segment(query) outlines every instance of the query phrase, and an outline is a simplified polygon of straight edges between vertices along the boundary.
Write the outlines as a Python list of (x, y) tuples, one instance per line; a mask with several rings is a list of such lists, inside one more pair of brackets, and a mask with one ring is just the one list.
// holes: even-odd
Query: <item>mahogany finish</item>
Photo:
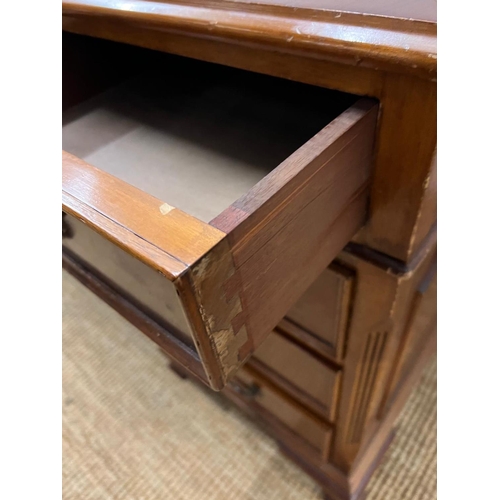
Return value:
[(63, 1), (63, 30), (114, 40), (281, 77), (356, 94), (376, 97), (381, 103), (381, 115), (374, 181), (371, 191), (370, 220), (358, 241), (406, 263), (417, 252), (422, 241), (415, 236), (416, 225), (420, 223), (419, 234), (426, 236), (434, 221), (419, 216), (435, 203), (435, 190), (429, 187), (431, 163), (436, 143), (436, 73), (437, 69), (436, 26), (432, 15), (421, 15), (427, 20), (416, 22), (407, 6), (408, 17), (391, 2), (382, 2), (381, 8), (385, 15), (366, 15), (363, 1), (352, 2), (350, 10), (358, 13), (319, 9), (319, 4), (307, 8), (267, 3), (218, 1), (150, 2), (143, 0), (128, 1), (126, 9), (106, 0)]
[[(178, 373), (212, 386), (265, 426), (278, 441), (282, 450), (318, 482), (330, 500), (361, 500), (366, 485), (394, 436), (393, 424), (436, 344), (436, 21), (434, 0), (374, 3), (363, 0), (223, 0), (131, 1), (126, 4), (100, 0), (63, 0), (63, 47), (64, 131), (74, 130), (63, 162), (63, 266), (162, 347)], [(181, 182), (182, 172), (155, 159), (169, 159), (174, 167), (198, 165), (199, 170), (168, 196), (171, 178)], [(226, 162), (231, 170), (224, 180), (203, 192)], [(184, 143), (200, 153), (191, 163)], [(129, 150), (141, 158), (137, 170)], [(181, 193), (179, 207), (168, 199)], [(191, 202), (181, 195), (187, 188)], [(140, 152), (145, 139), (149, 149)]]
[[(217, 154), (212, 162), (191, 152), (202, 141), (228, 157), (230, 149), (223, 140), (225, 135), (240, 142), (240, 148), (257, 148), (252, 161), (272, 171), (248, 189), (248, 178), (240, 181), (244, 193), (208, 223), (172, 206), (170, 199), (159, 199), (69, 153), (63, 151), (63, 210), (105, 239), (100, 245), (96, 235), (91, 249), (76, 231), (72, 243), (67, 245), (83, 261), (101, 273), (115, 289), (127, 289), (133, 274), (125, 258), (115, 258), (126, 253), (164, 276), (165, 323), (192, 338), (211, 386), (218, 391), (263, 341), (289, 309), (365, 221), (377, 104), (368, 99), (354, 100), (334, 92), (328, 95), (338, 103), (310, 112), (326, 92), (268, 78), (248, 75), (252, 82), (251, 90), (240, 83), (242, 73), (205, 65), (201, 67), (209, 73), (188, 89), (181, 75), (198, 74), (199, 64), (167, 59), (155, 60), (181, 76), (174, 80), (171, 99), (149, 86), (167, 88), (163, 78), (142, 77), (149, 85), (134, 82), (109, 96), (110, 91), (64, 114), (63, 144), (84, 156), (90, 154), (99, 163), (112, 162), (111, 170), (145, 188), (140, 176), (152, 175), (167, 187), (156, 191), (177, 194), (167, 185), (179, 177), (168, 164), (150, 165), (168, 158), (174, 164), (199, 169), (198, 176), (208, 176), (220, 167)], [(156, 313), (159, 300), (143, 292), (157, 288), (158, 277), (146, 272), (142, 278), (140, 297), (132, 297)], [(182, 182), (176, 189), (189, 191), (190, 207), (196, 198), (202, 198), (204, 183)], [(249, 153), (240, 153), (237, 148), (231, 153), (236, 171), (253, 169)], [(235, 172), (220, 178), (234, 195), (233, 183), (240, 180)], [(274, 90), (279, 107), (270, 106), (261, 86)], [(297, 114), (292, 121), (288, 113), (279, 116), (287, 106)], [(222, 78), (225, 100), (217, 97)], [(98, 263), (91, 254), (100, 246)], [(230, 132), (230, 126), (241, 128), (239, 135)], [(294, 237), (297, 233), (303, 234), (299, 243)], [(212, 129), (222, 127), (219, 137)], [(283, 130), (269, 132), (267, 126)], [(138, 158), (130, 163), (128, 154)], [(175, 135), (185, 133), (180, 142)]]
[[(403, 379), (397, 378), (394, 368), (401, 360), (398, 350), (404, 349), (406, 330), (411, 327), (412, 321), (422, 321), (415, 333), (421, 348), (412, 351), (407, 366), (411, 371), (421, 349), (435, 329), (435, 315), (436, 303), (435, 288), (427, 288), (428, 274), (434, 270), (435, 251), (430, 247), (428, 254), (415, 269), (402, 275), (388, 271), (383, 265), (379, 267), (376, 263), (366, 261), (345, 252), (339, 256), (339, 263), (356, 268), (357, 287), (353, 301), (348, 344), (343, 370), (342, 394), (339, 403), (336, 440), (331, 457), (339, 467), (349, 470), (359, 451), (371, 438), (387, 411), (384, 407), (385, 401), (396, 396), (391, 387), (397, 386)], [(421, 294), (427, 294), (426, 307), (416, 311), (414, 302)]]
[(139, 307), (119, 293), (98, 275), (95, 270), (91, 270), (69, 251), (64, 249), (62, 257), (63, 268), (67, 270), (83, 284), (112, 307), (136, 327), (159, 345), (165, 351), (169, 353), (169, 357), (175, 360), (197, 379), (207, 383), (206, 375), (197, 352), (179, 339), (179, 337), (173, 334), (171, 327), (167, 329), (153, 319)]
[(389, 0), (382, 0), (375, 2), (368, 0), (258, 0), (233, 0), (238, 2), (257, 4), (283, 6), (295, 8), (303, 8), (341, 12), (362, 14), (366, 15), (369, 14), (406, 19), (410, 19), (434, 22), (436, 21), (436, 4), (435, 0), (407, 0), (404, 2), (396, 2)]
[[(188, 35), (214, 39), (221, 39), (230, 43), (247, 44), (258, 44), (273, 50), (292, 52), (305, 51), (307, 55), (335, 60), (340, 59), (349, 64), (415, 74), (427, 78), (434, 78), (436, 73), (435, 51), (436, 24), (431, 22), (413, 20), (337, 10), (325, 10), (303, 2), (298, 5), (278, 5), (272, 2), (267, 3), (214, 0), (207, 2), (199, 0), (168, 2), (153, 2), (146, 0), (134, 0), (127, 3), (126, 8), (108, 0), (64, 0), (63, 5), (63, 29), (77, 33), (88, 34), (88, 30), (102, 29), (109, 22), (122, 28), (126, 25), (148, 29), (150, 39), (153, 29), (165, 33), (177, 31)], [(99, 36), (116, 40), (115, 35), (102, 30)], [(152, 47), (154, 40), (144, 40), (139, 45)]]
[[(383, 263), (368, 262), (345, 252), (339, 256), (338, 265), (348, 265), (355, 269), (357, 287), (353, 298), (348, 347), (343, 365), (339, 370), (340, 398), (334, 400), (333, 414), (336, 418), (330, 423), (331, 439), (321, 452), (311, 450), (287, 434), (293, 431), (297, 437), (304, 437), (288, 423), (286, 432), (276, 428), (274, 417), (260, 407), (256, 397), (261, 386), (266, 385), (278, 393), (282, 391), (304, 409), (314, 413), (319, 420), (325, 418), (321, 409), (298, 396), (295, 387), (295, 370), (308, 369), (308, 375), (316, 369), (288, 355), (286, 351), (273, 352), (276, 361), (268, 361), (272, 369), (253, 359), (242, 369), (254, 377), (254, 392), (242, 396), (239, 406), (257, 417), (280, 442), (289, 456), (323, 485), (332, 499), (347, 499), (359, 498), (394, 435), (393, 424), (423, 368), (435, 348), (436, 296), (435, 253), (431, 251), (415, 270), (405, 274), (388, 272)], [(283, 373), (278, 372), (289, 360), (288, 384), (283, 382)], [(237, 394), (229, 394), (231, 399), (239, 398)], [(260, 348), (265, 348), (271, 337)], [(388, 294), (379, 294), (387, 288)], [(373, 310), (366, 308), (373, 303)], [(317, 389), (311, 384), (310, 390)]]
[(299, 341), (323, 353), (339, 364), (344, 356), (347, 330), (350, 312), (349, 308), (354, 290), (354, 272), (333, 262), (301, 297), (299, 301), (288, 311), (286, 317), (280, 324), (280, 328)]
[(333, 422), (335, 418), (336, 400), (339, 392), (340, 378), (338, 370), (330, 364), (317, 357), (277, 332), (273, 332), (257, 350), (249, 363), (261, 372), (265, 373), (279, 385), (292, 394), (299, 400), (303, 401), (305, 406), (309, 406)]
[(261, 411), (269, 412), (286, 426), (306, 441), (318, 452), (322, 455), (326, 455), (333, 430), (330, 425), (305, 409), (297, 404), (294, 400), (281, 391), (267, 380), (258, 376), (255, 372), (250, 372), (243, 369), (237, 376), (235, 382), (229, 386), (244, 398), (252, 400), (256, 407)]

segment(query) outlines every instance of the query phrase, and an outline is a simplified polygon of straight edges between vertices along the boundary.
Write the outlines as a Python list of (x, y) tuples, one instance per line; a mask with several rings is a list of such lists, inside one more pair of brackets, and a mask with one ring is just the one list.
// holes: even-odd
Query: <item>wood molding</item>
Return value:
[[(257, 42), (237, 43), (233, 39), (195, 36), (188, 29), (164, 30), (146, 22), (142, 24), (121, 16), (124, 12), (114, 12), (101, 16), (96, 6), (68, 2), (63, 4), (63, 29), (71, 32), (115, 41), (266, 74), (359, 95), (372, 96), (381, 100), (374, 174), (370, 200), (370, 217), (368, 225), (355, 237), (356, 241), (405, 263), (412, 259), (435, 224), (435, 200), (433, 155), (436, 145), (436, 78), (422, 79), (418, 75), (393, 72), (412, 68), (401, 61), (393, 71), (379, 66), (367, 67), (339, 57), (326, 59), (316, 52), (272, 50)], [(410, 31), (418, 22), (406, 20)], [(155, 2), (155, 7), (163, 4)]]
[(371, 15), (272, 5), (222, 1), (200, 2), (192, 0), (188, 2), (163, 2), (143, 0), (133, 0), (125, 4), (103, 0), (64, 0), (63, 5), (63, 28), (71, 32), (73, 23), (92, 22), (98, 17), (107, 18), (159, 32), (181, 32), (192, 36), (225, 41), (231, 43), (256, 45), (275, 51), (303, 54), (310, 57), (329, 59), (351, 65), (412, 74), (428, 79), (435, 79), (437, 63), (436, 32), (436, 23)]

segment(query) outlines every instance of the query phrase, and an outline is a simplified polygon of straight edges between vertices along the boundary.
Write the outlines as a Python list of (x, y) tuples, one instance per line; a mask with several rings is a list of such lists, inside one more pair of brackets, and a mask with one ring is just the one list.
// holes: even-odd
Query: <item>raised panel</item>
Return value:
[[(300, 393), (301, 399), (328, 418), (334, 419), (336, 398), (338, 391), (339, 375), (338, 371), (333, 369), (327, 362), (318, 358), (295, 343), (276, 332), (272, 332), (255, 353), (252, 359), (252, 364), (257, 370), (261, 363), (272, 376), (275, 382), (286, 390), (293, 394)], [(259, 360), (259, 365), (254, 365), (254, 359)]]
[[(352, 294), (354, 290), (354, 272), (336, 263), (332, 263), (315, 281), (288, 312), (285, 320), (280, 326), (289, 333), (299, 338), (315, 348), (328, 354), (340, 361), (344, 354)], [(303, 332), (293, 327), (298, 326)], [(303, 334), (307, 332), (308, 336)]]

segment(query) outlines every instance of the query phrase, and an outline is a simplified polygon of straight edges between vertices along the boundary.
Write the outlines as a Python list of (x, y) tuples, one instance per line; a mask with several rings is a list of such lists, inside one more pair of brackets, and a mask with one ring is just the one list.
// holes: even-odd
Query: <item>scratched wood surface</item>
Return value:
[[(63, 190), (63, 210), (69, 212), (121, 246), (139, 256), (143, 260), (165, 274), (169, 279), (173, 279), (207, 252), (226, 235), (222, 232), (206, 224), (161, 200), (157, 199), (138, 189), (66, 152), (63, 152), (62, 186)], [(158, 259), (158, 254), (162, 254), (162, 260)]]
[[(302, 2), (292, 5), (267, 3), (214, 1), (156, 2), (137, 0), (127, 2), (126, 6), (107, 0), (64, 0), (63, 5), (63, 29), (84, 34), (89, 30), (93, 30), (92, 35), (115, 39), (116, 28), (125, 31), (125, 25), (141, 28), (147, 35), (139, 45), (151, 46), (158, 32), (179, 32), (200, 37), (249, 44), (257, 44), (280, 51), (303, 52), (318, 57), (336, 60), (340, 59), (351, 65), (415, 74), (429, 79), (436, 76), (436, 60), (432, 57), (436, 51), (436, 26), (434, 22), (416, 21), (405, 16), (401, 18), (363, 13), (349, 13), (326, 10)], [(115, 31), (106, 30), (106, 26), (115, 25)]]
[(304, 8), (321, 11), (329, 11), (364, 14), (374, 14), (379, 16), (406, 19), (412, 19), (432, 22), (436, 22), (436, 0), (407, 0), (403, 2), (391, 0), (381, 0), (374, 2), (371, 0), (232, 0), (235, 2), (241, 2), (247, 4), (258, 4), (281, 6), (293, 8)]
[[(64, 254), (64, 265), (159, 344), (190, 373), (219, 390), (260, 343), (300, 290), (304, 291), (349, 238), (355, 251), (342, 264), (355, 269), (355, 287), (351, 302), (346, 357), (336, 361), (325, 350), (317, 356), (343, 370), (335, 433), (331, 425), (322, 442), (313, 448), (268, 411), (236, 396), (235, 401), (265, 416), (288, 453), (318, 479), (331, 495), (357, 498), (391, 438), (391, 425), (428, 351), (426, 332), (432, 330), (432, 322), (421, 320), (435, 308), (435, 286), (425, 288), (426, 276), (422, 277), (435, 244), (436, 200), (436, 85), (437, 63), (435, 11), (431, 1), (395, 3), (385, 1), (367, 5), (361, 0), (352, 3), (292, 0), (151, 2), (136, 0), (125, 5), (104, 0), (63, 1), (63, 30), (129, 44), (115, 46), (126, 58), (109, 57), (115, 49), (100, 52), (98, 39), (92, 57), (79, 59), (66, 74), (71, 105), (115, 85), (115, 75), (133, 76), (144, 64), (160, 64), (156, 54), (130, 45), (181, 55), (358, 95), (372, 96), (380, 101), (380, 108), (364, 108), (365, 113), (349, 123), (360, 108), (352, 109), (335, 122), (337, 131), (349, 124), (330, 147), (320, 141), (320, 150), (347, 149), (347, 158), (356, 163), (373, 145), (375, 119), (378, 114), (372, 182), (359, 185), (341, 211), (334, 202), (345, 182), (350, 187), (348, 172), (334, 182), (329, 167), (312, 160), (296, 167), (288, 160), (257, 185), (206, 224), (184, 213), (186, 224), (208, 229), (207, 252), (200, 247), (177, 257), (174, 240), (172, 255), (134, 232), (145, 230), (132, 216), (133, 230), (118, 223), (124, 215), (111, 206), (112, 218), (106, 217), (107, 203), (93, 196), (91, 183), (64, 196), (67, 210), (125, 251), (139, 256), (174, 283), (192, 332), (196, 351), (142, 311), (139, 304), (125, 297), (70, 255)], [(326, 423), (317, 407), (287, 381), (277, 392), (298, 411), (316, 422)], [(289, 158), (324, 158), (310, 141)], [(252, 372), (257, 382), (276, 388), (278, 378), (260, 365), (262, 373)], [(324, 348), (308, 334), (295, 337), (311, 350)], [(162, 217), (171, 215), (171, 206), (162, 202), (158, 210)], [(122, 197), (118, 207), (126, 213), (132, 204)], [(348, 127), (356, 129), (365, 139), (353, 138)], [(314, 200), (305, 207), (302, 193)], [(79, 51), (90, 44), (83, 36)], [(337, 214), (326, 222), (324, 212)], [(337, 157), (329, 166), (340, 169)], [(162, 232), (161, 220), (152, 223)], [(132, 49), (142, 56), (130, 57)], [(179, 232), (173, 240), (187, 237)], [(154, 198), (152, 207), (163, 198)], [(324, 253), (312, 251), (324, 247)]]
[[(122, 251), (155, 270), (174, 286), (182, 305), (180, 313), (176, 297), (143, 302), (143, 311), (151, 311), (175, 331), (190, 334), (211, 386), (219, 390), (267, 336), (290, 308), (365, 222), (377, 106), (374, 101), (290, 82), (173, 57), (160, 57), (166, 71), (137, 80), (141, 61), (130, 60), (132, 79), (121, 85), (122, 95), (105, 85), (93, 85), (91, 73), (102, 68), (98, 47), (91, 46), (96, 58), (82, 58), (89, 67), (82, 84), (91, 91), (73, 92), (74, 97), (102, 93), (64, 112), (63, 144), (96, 165), (63, 151), (63, 210)], [(112, 289), (123, 290), (138, 275), (129, 269), (125, 258), (102, 264), (89, 254), (87, 264), (98, 271), (115, 270), (107, 276)], [(85, 262), (89, 248), (82, 242), (79, 230), (66, 243)], [(193, 205), (210, 206), (221, 190), (227, 194), (209, 225), (200, 218), (211, 219), (214, 207), (201, 214)], [(218, 177), (216, 191), (205, 180), (220, 171), (222, 158), (233, 171)], [(193, 169), (183, 184), (169, 186), (177, 176), (174, 167)], [(199, 145), (212, 152), (212, 162), (192, 152)], [(108, 245), (101, 246), (100, 259), (114, 259)], [(184, 191), (188, 201), (179, 208), (171, 200), (182, 201)], [(145, 112), (143, 96), (148, 95), (146, 109), (155, 109), (153, 115)], [(131, 299), (146, 298), (147, 294), (136, 293)], [(149, 286), (145, 275), (138, 288)], [(188, 208), (201, 218), (188, 214), (180, 208)], [(182, 324), (181, 315), (185, 315), (189, 328)], [(123, 276), (115, 266), (123, 265)], [(168, 77), (178, 73), (178, 80)]]
[[(369, 223), (357, 237), (357, 241), (399, 260), (405, 265), (417, 254), (436, 221), (435, 201), (437, 196), (429, 183), (433, 155), (436, 145), (436, 84), (437, 64), (436, 25), (429, 14), (427, 22), (415, 21), (412, 12), (375, 15), (325, 11), (313, 5), (311, 9), (237, 2), (203, 2), (190, 1), (178, 3), (137, 1), (127, 4), (127, 10), (105, 0), (63, 2), (63, 30), (104, 38), (268, 74), (361, 95), (375, 96), (381, 103), (381, 119), (377, 136), (375, 174), (371, 190)], [(383, 1), (381, 9), (397, 10), (400, 4)], [(364, 4), (353, 2), (353, 11), (358, 4), (361, 11)], [(433, 9), (431, 3), (425, 2), (426, 8)]]
[[(254, 347), (260, 344), (276, 324), (330, 262), (332, 255), (336, 255), (342, 247), (342, 242), (352, 237), (352, 222), (355, 218), (359, 227), (364, 221), (367, 184), (369, 180), (373, 143), (373, 132), (376, 122), (376, 105), (364, 100), (353, 106), (279, 167), (246, 196), (236, 202), (213, 222), (214, 226), (227, 232), (237, 272), (235, 278), (245, 307), (242, 320), (252, 334), (250, 339)], [(251, 343), (246, 349), (249, 354), (253, 349)]]

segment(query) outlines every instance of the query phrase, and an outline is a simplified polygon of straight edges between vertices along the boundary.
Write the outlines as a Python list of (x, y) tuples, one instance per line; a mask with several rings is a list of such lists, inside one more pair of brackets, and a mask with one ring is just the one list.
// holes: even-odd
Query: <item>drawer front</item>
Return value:
[(332, 263), (314, 282), (290, 310), (280, 327), (312, 347), (339, 360), (343, 359), (350, 307), (354, 285), (354, 272), (336, 263)]
[[(169, 69), (181, 79), (166, 87), (165, 80), (142, 77), (107, 95), (107, 91), (65, 116), (64, 140), (72, 151), (99, 164), (99, 168), (71, 153), (63, 152), (63, 211), (82, 224), (72, 239), (64, 239), (62, 249), (72, 253), (66, 268), (75, 271), (72, 261), (83, 263), (88, 277), (95, 269), (109, 286), (108, 292), (137, 303), (175, 329), (185, 333), (183, 340), (194, 347), (204, 372), (202, 379), (218, 391), (257, 348), (365, 221), (377, 106), (372, 100), (363, 99), (331, 109), (333, 121), (320, 126), (317, 134), (311, 124), (315, 114), (321, 115), (330, 106), (320, 90), (286, 90), (293, 82), (261, 80), (259, 75), (233, 76), (216, 67), (204, 67), (211, 77), (192, 79), (197, 73), (183, 60), (178, 72)], [(212, 219), (198, 218), (172, 205), (167, 192), (180, 178), (175, 193), (186, 191), (191, 204), (205, 203), (220, 192), (244, 193)], [(268, 172), (257, 184), (246, 171), (247, 165)], [(156, 184), (163, 186), (156, 194), (167, 193), (165, 200), (149, 193)], [(219, 183), (205, 186), (212, 170)], [(97, 254), (92, 255), (101, 237), (105, 241)], [(301, 104), (297, 95), (310, 96)], [(182, 172), (191, 168), (187, 181)], [(205, 172), (197, 176), (196, 168)]]
[(326, 363), (301, 347), (278, 333), (272, 332), (269, 336), (257, 350), (250, 363), (253, 368), (265, 372), (267, 376), (272, 378), (273, 382), (311, 408), (332, 421), (335, 413), (335, 407), (340, 379), (339, 373)]
[[(305, 440), (319, 452), (323, 452), (327, 448), (332, 434), (333, 428), (327, 424), (315, 418), (309, 414), (294, 401), (285, 397), (281, 394), (267, 385), (261, 378), (257, 379), (252, 375), (243, 369), (239, 372), (235, 381), (231, 386), (235, 392), (252, 405), (258, 409), (263, 409), (274, 417), (296, 434)], [(264, 419), (267, 417), (263, 415)]]

